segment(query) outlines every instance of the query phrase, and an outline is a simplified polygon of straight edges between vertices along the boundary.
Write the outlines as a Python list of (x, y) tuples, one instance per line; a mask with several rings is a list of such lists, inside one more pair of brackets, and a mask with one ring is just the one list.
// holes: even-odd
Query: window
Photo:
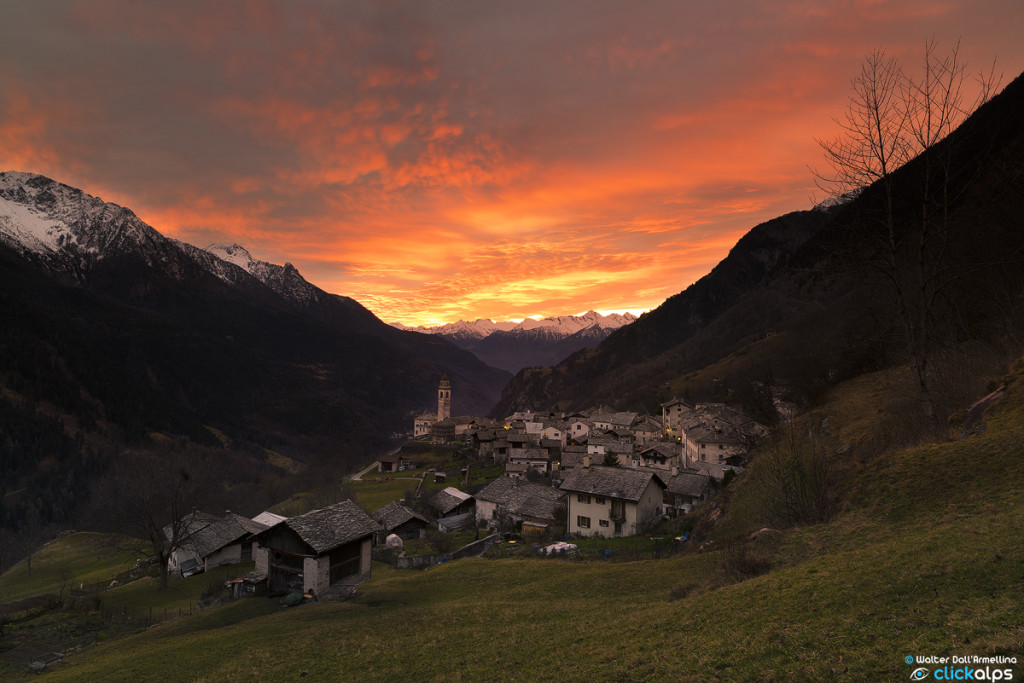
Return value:
[(590, 528), (590, 518), (585, 516), (577, 516), (577, 526), (580, 528)]
[(599, 525), (602, 527), (608, 527), (609, 525), (609, 521), (607, 520), (599, 520)]
[(589, 494), (578, 494), (578, 502), (583, 503), (590, 503), (590, 498)]
[(597, 498), (596, 496), (596, 504), (602, 505), (606, 502), (605, 501), (604, 497), (602, 497), (598, 496)]

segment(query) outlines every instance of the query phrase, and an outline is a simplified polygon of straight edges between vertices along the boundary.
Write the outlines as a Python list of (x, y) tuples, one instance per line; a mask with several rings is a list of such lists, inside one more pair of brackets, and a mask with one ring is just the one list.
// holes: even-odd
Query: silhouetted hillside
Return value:
[[(657, 409), (658, 404), (676, 394), (756, 403), (756, 387), (774, 384), (800, 402), (839, 379), (904, 360), (904, 337), (891, 302), (891, 284), (875, 264), (885, 256), (878, 250), (877, 217), (883, 197), (878, 187), (869, 187), (851, 202), (828, 210), (789, 214), (754, 228), (709, 275), (593, 348), (575, 354), (553, 368), (522, 370), (506, 388), (493, 414), (502, 415), (523, 408), (579, 408), (604, 402), (620, 409)], [(894, 175), (897, 224), (912, 225), (921, 208), (918, 198), (927, 166), (931, 185), (943, 188), (942, 204), (949, 227), (943, 248), (945, 282), (932, 308), (936, 381), (946, 381), (941, 375), (968, 372), (969, 360), (962, 353), (1001, 353), (997, 347), (1017, 343), (1024, 315), (1021, 294), (1024, 284), (1024, 173), (1024, 80), (1017, 78), (925, 157), (914, 160)], [(910, 244), (916, 236), (905, 230), (898, 238)]]

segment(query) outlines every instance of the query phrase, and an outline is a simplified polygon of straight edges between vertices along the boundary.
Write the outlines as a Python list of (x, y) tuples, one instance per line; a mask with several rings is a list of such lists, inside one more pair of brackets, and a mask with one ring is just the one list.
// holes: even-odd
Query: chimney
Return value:
[(515, 488), (517, 485), (518, 477), (512, 477), (511, 479), (512, 483), (512, 487)]
[(679, 469), (677, 465), (673, 465), (671, 468), (671, 476), (675, 477), (676, 476), (678, 475), (679, 471)]
[(589, 469), (591, 465), (591, 459), (589, 455), (590, 454), (588, 454), (583, 457), (583, 467)]

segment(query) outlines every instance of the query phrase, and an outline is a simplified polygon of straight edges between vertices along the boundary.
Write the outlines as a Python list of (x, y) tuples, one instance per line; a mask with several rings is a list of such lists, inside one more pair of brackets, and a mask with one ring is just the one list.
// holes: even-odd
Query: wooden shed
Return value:
[[(371, 569), (372, 536), (382, 528), (352, 501), (346, 500), (331, 506), (285, 520), (257, 535), (258, 542), (268, 553), (257, 556), (257, 571), (268, 575), (268, 590), (273, 593), (285, 590), (301, 589), (305, 593), (324, 595), (333, 586), (359, 583), (369, 578)], [(268, 566), (259, 566), (261, 558)]]

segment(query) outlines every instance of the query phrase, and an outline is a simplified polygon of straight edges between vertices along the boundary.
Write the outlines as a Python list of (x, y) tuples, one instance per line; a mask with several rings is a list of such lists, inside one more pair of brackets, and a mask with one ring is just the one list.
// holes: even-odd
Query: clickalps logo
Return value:
[(915, 681), (931, 680), (948, 681), (1009, 681), (1014, 679), (1013, 668), (1002, 668), (1008, 665), (1017, 665), (1017, 657), (991, 657), (969, 656), (936, 657), (930, 656), (907, 656), (904, 661), (909, 665), (922, 664), (941, 665), (937, 668), (916, 667), (910, 674), (910, 680)]

